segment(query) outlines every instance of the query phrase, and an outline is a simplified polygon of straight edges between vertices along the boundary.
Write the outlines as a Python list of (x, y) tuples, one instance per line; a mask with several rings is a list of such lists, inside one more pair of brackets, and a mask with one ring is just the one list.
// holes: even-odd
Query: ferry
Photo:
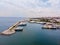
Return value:
[(30, 21), (30, 23), (35, 23), (35, 21)]
[(14, 31), (23, 31), (23, 27), (18, 27), (14, 29), (16, 30)]
[(21, 22), (18, 26), (26, 26), (27, 24), (25, 22)]
[(35, 22), (38, 24), (46, 24), (46, 22)]

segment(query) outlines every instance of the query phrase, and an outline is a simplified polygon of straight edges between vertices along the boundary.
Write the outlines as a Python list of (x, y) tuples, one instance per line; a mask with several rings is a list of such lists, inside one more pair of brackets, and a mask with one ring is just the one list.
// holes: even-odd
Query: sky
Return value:
[(0, 17), (59, 17), (60, 15), (60, 0), (0, 0)]

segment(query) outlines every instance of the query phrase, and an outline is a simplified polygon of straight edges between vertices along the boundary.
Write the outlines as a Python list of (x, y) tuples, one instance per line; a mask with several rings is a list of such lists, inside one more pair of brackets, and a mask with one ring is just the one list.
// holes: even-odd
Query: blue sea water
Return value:
[[(10, 36), (6, 36), (0, 35), (0, 45), (60, 45), (60, 29), (55, 30), (47, 29), (43, 29), (40, 27), (44, 26), (40, 24), (30, 23), (27, 22), (27, 26), (25, 27), (24, 28), (22, 32), (17, 32), (14, 34)], [(7, 29), (12, 25), (18, 21), (21, 20), (25, 19), (26, 18), (22, 18), (18, 17), (19, 18), (15, 17), (0, 17), (0, 32), (1, 32)]]

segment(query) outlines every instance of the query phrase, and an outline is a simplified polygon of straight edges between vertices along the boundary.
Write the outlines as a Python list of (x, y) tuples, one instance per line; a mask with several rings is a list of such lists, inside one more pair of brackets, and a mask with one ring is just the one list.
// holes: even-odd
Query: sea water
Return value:
[[(54, 30), (48, 29), (44, 29), (40, 28), (44, 25), (33, 23), (28, 23), (27, 21), (27, 26), (24, 26), (24, 28), (22, 32), (16, 32), (15, 34), (8, 36), (0, 35), (0, 45), (60, 45), (60, 29)], [(1, 32), (7, 29), (15, 23), (20, 20), (24, 20), (26, 18), (16, 17), (0, 17), (0, 32)]]

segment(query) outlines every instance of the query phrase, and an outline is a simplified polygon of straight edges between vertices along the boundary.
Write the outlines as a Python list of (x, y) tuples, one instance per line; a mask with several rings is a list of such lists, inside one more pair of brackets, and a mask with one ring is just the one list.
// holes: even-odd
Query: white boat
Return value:
[(18, 26), (26, 26), (27, 24), (25, 22), (21, 22)]
[(35, 22), (38, 24), (46, 24), (46, 22)]
[(14, 29), (16, 30), (14, 31), (23, 31), (23, 27), (18, 27)]
[(35, 23), (35, 21), (30, 21), (31, 23)]

